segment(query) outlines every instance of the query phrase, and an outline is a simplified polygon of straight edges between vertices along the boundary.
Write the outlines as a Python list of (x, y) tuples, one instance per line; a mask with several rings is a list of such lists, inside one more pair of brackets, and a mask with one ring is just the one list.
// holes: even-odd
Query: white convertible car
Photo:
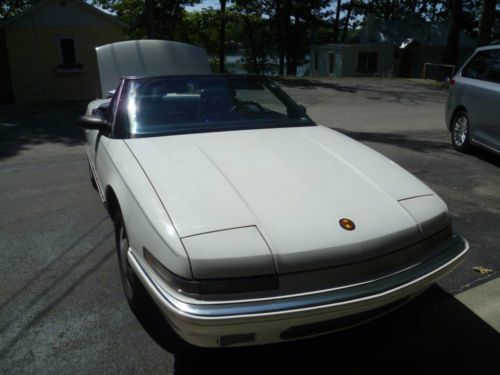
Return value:
[(263, 77), (211, 74), (205, 50), (184, 44), (152, 40), (122, 42), (97, 48), (102, 92), (114, 91), (112, 98), (93, 101), (78, 125), (85, 130), (92, 179), (115, 224), (117, 253), (126, 296), (133, 309), (143, 309), (153, 299), (174, 330), (186, 341), (197, 346), (218, 347), (271, 343), (308, 337), (350, 327), (389, 312), (426, 289), (460, 262), (469, 248), (467, 242), (452, 230), (447, 206), (429, 187), (377, 152), (329, 128), (315, 124), (298, 105), (274, 83)]

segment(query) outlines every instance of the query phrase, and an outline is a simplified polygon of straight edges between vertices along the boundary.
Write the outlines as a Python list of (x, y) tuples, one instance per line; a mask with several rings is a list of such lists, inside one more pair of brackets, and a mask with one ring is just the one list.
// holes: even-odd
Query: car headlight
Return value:
[(148, 264), (167, 284), (181, 293), (198, 295), (203, 294), (218, 294), (241, 293), (277, 289), (279, 286), (279, 281), (277, 275), (268, 275), (248, 277), (226, 278), (198, 280), (191, 280), (183, 278), (171, 272), (156, 259), (147, 248), (143, 247), (143, 254), (144, 258)]

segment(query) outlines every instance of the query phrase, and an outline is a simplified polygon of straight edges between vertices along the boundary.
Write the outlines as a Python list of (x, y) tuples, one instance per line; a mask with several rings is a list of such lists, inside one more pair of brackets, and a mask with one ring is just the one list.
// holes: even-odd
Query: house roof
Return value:
[[(108, 20), (116, 23), (125, 28), (129, 28), (129, 26), (114, 16), (103, 11), (81, 0), (65, 0), (67, 1), (71, 1), (81, 6), (87, 10), (102, 17), (104, 17)], [(3, 28), (30, 14), (31, 14), (42, 8), (53, 0), (43, 0), (38, 3), (30, 7), (23, 12), (15, 16), (5, 20), (0, 20), (0, 28)]]
[[(416, 44), (425, 46), (440, 47), (446, 46), (449, 32), (449, 23), (443, 22), (437, 23), (427, 22), (412, 16), (411, 18), (402, 20), (385, 20), (375, 19), (371, 21), (367, 20), (367, 25), (363, 28), (359, 34), (359, 42), (373, 42), (377, 43), (384, 42), (390, 42), (403, 48), (411, 44)], [(468, 36), (462, 31), (460, 31), (460, 46), (466, 48), (476, 48), (476, 41)]]

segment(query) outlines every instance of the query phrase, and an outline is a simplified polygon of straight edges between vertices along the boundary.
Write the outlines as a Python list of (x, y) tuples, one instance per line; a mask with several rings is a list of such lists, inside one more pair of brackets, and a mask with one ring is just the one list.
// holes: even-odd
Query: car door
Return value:
[(122, 137), (122, 132), (117, 132), (116, 126), (118, 109), (122, 100), (124, 80), (122, 80), (116, 90), (110, 103), (104, 115), (110, 126), (110, 130), (107, 132), (98, 132), (95, 139), (94, 150), (94, 158), (95, 172), (99, 185), (99, 181), (103, 181), (103, 175), (107, 173), (104, 166), (108, 164), (102, 162), (109, 157), (106, 153), (106, 148), (109, 143), (113, 141), (116, 141)]
[(484, 144), (488, 138), (488, 134), (486, 124), (488, 120), (488, 113), (491, 112), (491, 103), (484, 99), (488, 97), (491, 90), (492, 83), (487, 80), (487, 75), (489, 68), (497, 55), (498, 49), (479, 50), (463, 68), (461, 74), (460, 83), (462, 86), (462, 97), (458, 102), (465, 107), (469, 118), (471, 136), (473, 140)]
[(498, 151), (500, 151), (500, 112), (499, 108), (500, 104), (500, 55), (499, 53), (491, 66), (487, 74), (488, 83), (485, 88), (484, 99), (485, 110), (483, 128), (485, 146), (486, 145), (493, 148)]

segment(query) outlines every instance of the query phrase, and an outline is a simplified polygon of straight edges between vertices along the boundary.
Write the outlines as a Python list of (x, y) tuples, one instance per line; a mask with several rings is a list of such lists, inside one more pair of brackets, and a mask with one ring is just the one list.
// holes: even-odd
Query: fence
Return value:
[(455, 70), (455, 65), (444, 64), (434, 63), (425, 63), (423, 67), (423, 79), (433, 79), (439, 81), (444, 81), (448, 77), (450, 78), (454, 76)]

